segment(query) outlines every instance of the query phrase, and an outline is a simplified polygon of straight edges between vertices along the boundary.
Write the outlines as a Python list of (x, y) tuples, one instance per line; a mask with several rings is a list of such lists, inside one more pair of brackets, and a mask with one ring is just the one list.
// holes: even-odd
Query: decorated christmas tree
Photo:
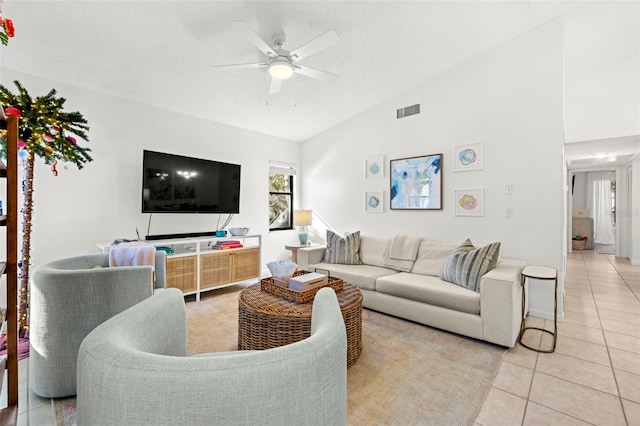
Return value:
[[(85, 163), (93, 160), (89, 153), (90, 149), (78, 145), (78, 139), (88, 140), (87, 132), (89, 128), (85, 119), (80, 112), (63, 112), (65, 98), (56, 97), (56, 90), (52, 89), (47, 95), (33, 98), (18, 81), (14, 81), (18, 91), (15, 95), (6, 86), (0, 85), (0, 105), (4, 106), (5, 115), (20, 115), (19, 142), (19, 158), (24, 161), (23, 204), (22, 213), (23, 217), (22, 230), (23, 234), (22, 255), (19, 278), (20, 282), (19, 297), (19, 333), (21, 337), (27, 333), (29, 321), (28, 292), (30, 257), (30, 239), (32, 230), (34, 166), (36, 157), (42, 158), (45, 163), (52, 166), (52, 172), (57, 176), (57, 165), (58, 161), (74, 163), (81, 170)], [(0, 157), (6, 158), (6, 133), (0, 133)]]

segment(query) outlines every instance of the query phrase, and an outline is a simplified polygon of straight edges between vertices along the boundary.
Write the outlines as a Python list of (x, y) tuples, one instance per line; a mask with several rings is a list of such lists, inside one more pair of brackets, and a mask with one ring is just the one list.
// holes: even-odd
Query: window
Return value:
[(296, 169), (293, 165), (270, 163), (269, 180), (269, 230), (288, 230), (293, 229), (293, 198), (294, 188), (293, 190), (294, 177)]

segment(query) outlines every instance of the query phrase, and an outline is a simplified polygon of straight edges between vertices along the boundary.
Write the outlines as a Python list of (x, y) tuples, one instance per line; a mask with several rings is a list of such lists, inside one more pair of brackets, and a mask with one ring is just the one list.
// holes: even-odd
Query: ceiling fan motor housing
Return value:
[(278, 49), (282, 49), (282, 47), (286, 42), (286, 38), (285, 34), (281, 33), (277, 33), (272, 36), (272, 42), (274, 46), (276, 49), (276, 54), (278, 50)]

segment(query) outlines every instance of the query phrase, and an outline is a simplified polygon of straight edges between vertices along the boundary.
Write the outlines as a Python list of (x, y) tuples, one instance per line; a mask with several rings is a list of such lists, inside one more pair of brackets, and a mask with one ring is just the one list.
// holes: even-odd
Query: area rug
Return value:
[(596, 248), (596, 251), (600, 254), (615, 255), (615, 244), (601, 244), (597, 243), (595, 244)]
[[(348, 425), (406, 425), (410, 424), (437, 425), (472, 425), (491, 387), (506, 349), (501, 347), (365, 309), (363, 313), (363, 351), (356, 363), (348, 369)], [(231, 350), (237, 350), (237, 298), (241, 288), (231, 287), (202, 294), (202, 301), (187, 303), (189, 354)]]
[[(498, 346), (468, 338), (365, 309), (363, 313), (363, 351), (356, 363), (348, 369), (348, 425), (472, 425), (490, 389), (506, 349)], [(238, 322), (238, 296), (243, 287), (235, 286), (204, 293), (199, 303), (187, 297), (188, 354), (237, 350)], [(57, 426), (75, 426), (75, 397), (54, 401)]]
[(52, 408), (55, 414), (56, 426), (76, 426), (76, 397), (70, 397), (66, 398), (51, 399), (52, 404)]

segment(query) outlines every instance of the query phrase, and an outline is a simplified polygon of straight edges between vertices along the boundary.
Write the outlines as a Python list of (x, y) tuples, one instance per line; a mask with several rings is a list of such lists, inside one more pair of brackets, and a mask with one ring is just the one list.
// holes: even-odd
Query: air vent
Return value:
[(414, 105), (398, 109), (397, 110), (397, 119), (403, 118), (414, 115), (419, 114), (420, 114), (420, 104), (416, 104)]

